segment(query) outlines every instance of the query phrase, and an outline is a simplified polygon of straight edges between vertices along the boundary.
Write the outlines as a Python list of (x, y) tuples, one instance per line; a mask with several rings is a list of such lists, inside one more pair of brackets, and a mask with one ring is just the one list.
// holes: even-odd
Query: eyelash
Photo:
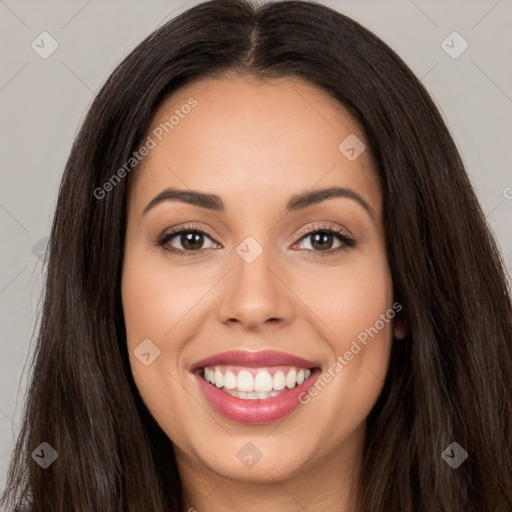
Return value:
[[(321, 256), (331, 255), (347, 249), (355, 247), (356, 242), (339, 229), (328, 226), (321, 225), (305, 231), (300, 234), (298, 242), (310, 235), (321, 233), (333, 234), (339, 238), (342, 243), (339, 247), (333, 250), (323, 251), (317, 251), (309, 249), (304, 250)], [(166, 232), (158, 239), (157, 244), (162, 249), (181, 257), (189, 257), (205, 251), (201, 249), (190, 251), (167, 247), (166, 244), (178, 235), (192, 232), (202, 234), (207, 236), (214, 241), (213, 237), (208, 232), (193, 225), (189, 225), (175, 230)]]

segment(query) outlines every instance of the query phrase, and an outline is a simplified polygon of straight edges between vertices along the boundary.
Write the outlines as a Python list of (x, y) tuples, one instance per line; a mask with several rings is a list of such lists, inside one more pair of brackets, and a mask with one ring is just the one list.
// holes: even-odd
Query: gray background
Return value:
[[(44, 267), (39, 256), (48, 236), (60, 178), (74, 137), (86, 111), (102, 84), (120, 60), (140, 41), (155, 28), (198, 2), (94, 0), (67, 1), (42, 1), (0, 0), (0, 46), (2, 54), (0, 76), (1, 141), (0, 232), (1, 239), (0, 292), (0, 484), (3, 490), (8, 461), (20, 423), (29, 370), (27, 359), (33, 348), (31, 337), (35, 325)], [(381, 37), (399, 54), (423, 82), (440, 108), (460, 150), (489, 222), (501, 246), (509, 273), (512, 268), (512, 232), (510, 228), (512, 213), (512, 68), (512, 0), (404, 0), (382, 1), (333, 0), (320, 2), (352, 17)], [(440, 45), (455, 30), (469, 43), (468, 49), (454, 60)], [(45, 60), (30, 47), (33, 40), (48, 48), (38, 37), (45, 30), (58, 42), (58, 49)], [(448, 40), (452, 52), (461, 48), (460, 42)]]

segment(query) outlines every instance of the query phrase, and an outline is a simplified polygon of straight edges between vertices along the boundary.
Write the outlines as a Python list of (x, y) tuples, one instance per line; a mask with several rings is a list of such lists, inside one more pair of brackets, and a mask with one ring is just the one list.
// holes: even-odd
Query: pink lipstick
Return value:
[(215, 355), (192, 364), (191, 370), (194, 374), (204, 396), (217, 413), (234, 422), (250, 424), (261, 424), (273, 422), (285, 417), (301, 404), (298, 398), (301, 393), (306, 392), (320, 374), (319, 362), (309, 360), (283, 352), (273, 351), (247, 352), (238, 350)]

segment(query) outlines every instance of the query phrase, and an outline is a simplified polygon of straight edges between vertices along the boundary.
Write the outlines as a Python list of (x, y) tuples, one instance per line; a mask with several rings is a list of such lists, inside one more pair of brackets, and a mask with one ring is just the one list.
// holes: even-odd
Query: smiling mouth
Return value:
[(291, 366), (277, 366), (257, 368), (231, 365), (215, 365), (198, 369), (199, 373), (204, 380), (221, 391), (234, 397), (246, 400), (266, 399), (286, 393), (309, 379), (315, 368), (306, 368)]
[(218, 414), (231, 421), (241, 424), (263, 424), (281, 420), (301, 405), (300, 397), (312, 386), (321, 373), (320, 360), (309, 360), (287, 353), (274, 350), (266, 350), (255, 352), (244, 350), (232, 350), (219, 354), (213, 355), (192, 364), (190, 370), (194, 375), (200, 391), (209, 404)]

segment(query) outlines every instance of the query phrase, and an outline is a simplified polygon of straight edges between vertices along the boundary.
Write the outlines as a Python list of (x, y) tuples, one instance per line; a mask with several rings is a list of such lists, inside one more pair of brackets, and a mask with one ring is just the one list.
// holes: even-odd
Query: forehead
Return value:
[(347, 186), (366, 190), (366, 197), (379, 209), (380, 193), (371, 154), (368, 147), (357, 159), (351, 161), (340, 151), (339, 144), (351, 136), (363, 142), (365, 138), (361, 128), (346, 108), (320, 88), (297, 78), (281, 78), (263, 81), (248, 75), (228, 76), (199, 80), (177, 91), (162, 104), (152, 119), (147, 135), (152, 138), (154, 145), (136, 172), (133, 188), (146, 199), (168, 186), (209, 191), (228, 198), (243, 195), (246, 199), (257, 202), (273, 199), (281, 203), (283, 194), (288, 195), (318, 186)]

